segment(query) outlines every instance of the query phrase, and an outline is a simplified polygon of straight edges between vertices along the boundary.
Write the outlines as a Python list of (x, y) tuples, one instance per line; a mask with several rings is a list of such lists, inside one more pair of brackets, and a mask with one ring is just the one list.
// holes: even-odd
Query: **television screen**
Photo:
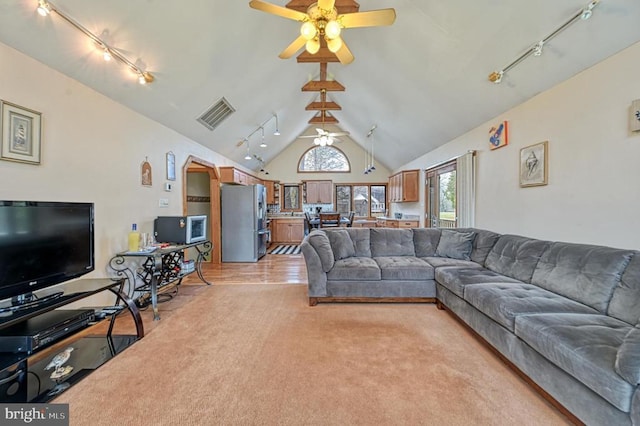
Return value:
[(15, 201), (0, 201), (0, 300), (25, 294), (75, 278), (94, 270), (94, 233), (93, 220), (94, 206), (90, 203)]

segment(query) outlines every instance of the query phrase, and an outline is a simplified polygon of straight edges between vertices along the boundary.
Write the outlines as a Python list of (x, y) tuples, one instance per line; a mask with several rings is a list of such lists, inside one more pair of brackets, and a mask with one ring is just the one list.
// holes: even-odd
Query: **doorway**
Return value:
[(212, 243), (212, 249), (209, 257), (204, 260), (216, 264), (221, 263), (220, 214), (220, 184), (218, 171), (214, 164), (194, 156), (189, 156), (182, 169), (183, 175), (183, 215), (206, 214), (208, 217), (209, 239)]
[(425, 185), (426, 197), (426, 227), (441, 228), (456, 228), (458, 223), (457, 204), (457, 164), (455, 160), (442, 165), (426, 170), (426, 181)]

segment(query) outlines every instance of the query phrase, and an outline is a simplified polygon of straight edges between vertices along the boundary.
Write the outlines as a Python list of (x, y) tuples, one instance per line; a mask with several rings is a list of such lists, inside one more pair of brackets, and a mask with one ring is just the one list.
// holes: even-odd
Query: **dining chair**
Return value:
[(352, 211), (349, 213), (348, 220), (349, 220), (347, 224), (346, 223), (346, 227), (352, 227), (355, 215), (355, 213), (356, 212)]
[(338, 227), (340, 224), (340, 213), (320, 213), (319, 218), (320, 219), (319, 224), (319, 228)]

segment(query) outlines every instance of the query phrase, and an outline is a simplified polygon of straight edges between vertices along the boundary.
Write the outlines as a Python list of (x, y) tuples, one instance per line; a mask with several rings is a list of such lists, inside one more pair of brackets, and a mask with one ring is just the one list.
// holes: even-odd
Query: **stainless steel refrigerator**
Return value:
[(262, 184), (244, 186), (240, 185), (225, 185), (221, 187), (221, 218), (222, 262), (256, 262), (266, 254), (268, 235), (266, 216), (266, 189)]

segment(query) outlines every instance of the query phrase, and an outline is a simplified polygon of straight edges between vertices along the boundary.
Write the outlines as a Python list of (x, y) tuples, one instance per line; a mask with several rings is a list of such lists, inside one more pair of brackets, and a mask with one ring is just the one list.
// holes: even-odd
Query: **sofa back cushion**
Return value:
[(535, 269), (531, 283), (553, 292), (570, 298), (605, 313), (615, 288), (620, 282), (621, 277), (632, 256), (633, 251), (592, 245), (555, 242), (543, 254)]
[(513, 235), (501, 235), (496, 243), (489, 253), (485, 262), (485, 267), (493, 271), (509, 277), (517, 279), (526, 283), (530, 283), (535, 268), (542, 254), (551, 243), (548, 241), (539, 240)]
[(471, 231), (464, 232), (456, 230), (446, 229), (442, 230), (440, 239), (436, 251), (436, 256), (470, 261), (471, 259), (470, 255), (473, 248), (473, 242), (476, 236), (475, 232)]
[(351, 227), (345, 229), (350, 235), (354, 245), (356, 253), (355, 256), (358, 257), (371, 257), (370, 228), (356, 228)]
[(370, 227), (371, 251), (372, 257), (391, 256), (415, 256), (415, 252), (413, 240), (413, 231), (409, 229), (371, 228)]
[(334, 258), (334, 254), (328, 237), (325, 232), (313, 230), (307, 237), (307, 242), (313, 247), (319, 256), (323, 271), (327, 272), (333, 268), (335, 259)]
[(491, 231), (473, 228), (458, 228), (459, 231), (466, 232), (470, 231), (475, 232), (476, 236), (473, 243), (473, 248), (470, 257), (472, 261), (484, 266), (487, 256), (498, 240), (500, 236), (500, 234)]
[(335, 230), (327, 234), (336, 261), (355, 256), (355, 248), (352, 240), (350, 236), (346, 230)]
[(607, 314), (630, 324), (635, 325), (640, 319), (640, 252), (636, 251), (621, 277), (620, 281), (614, 290), (612, 299), (609, 304)]
[(436, 249), (441, 235), (441, 230), (437, 228), (413, 228), (413, 234), (415, 254), (416, 257), (430, 257), (435, 256)]

